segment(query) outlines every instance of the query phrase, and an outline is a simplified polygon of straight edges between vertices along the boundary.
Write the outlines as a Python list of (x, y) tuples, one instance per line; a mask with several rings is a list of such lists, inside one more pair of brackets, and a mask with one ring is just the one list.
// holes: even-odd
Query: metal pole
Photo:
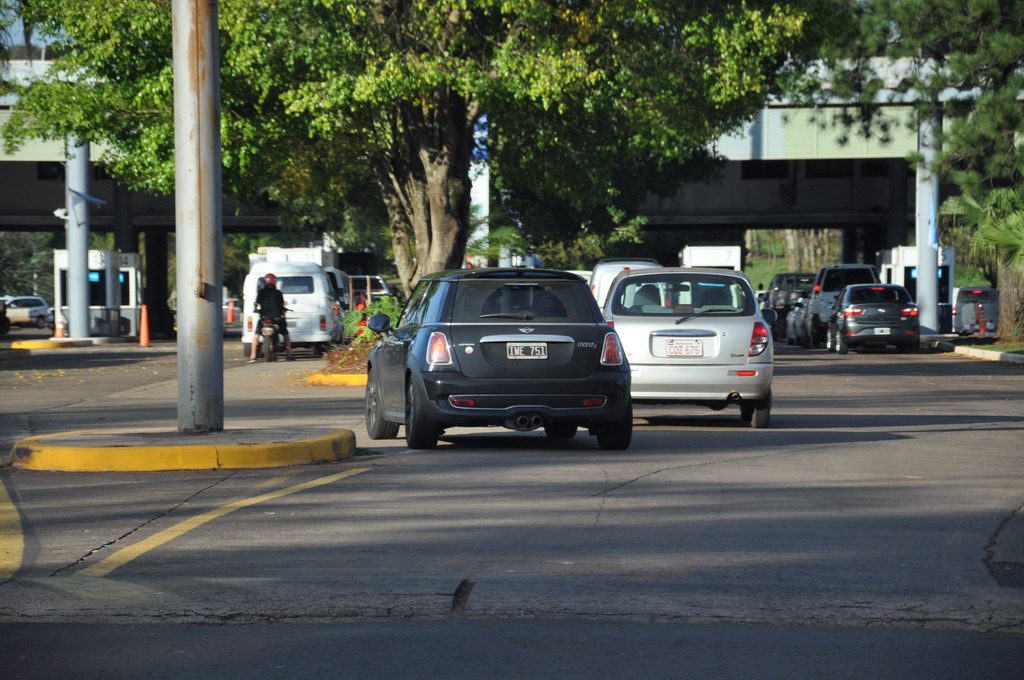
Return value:
[(219, 96), (219, 50), (216, 0), (173, 0), (172, 9), (176, 175), (178, 407), (178, 432), (202, 433), (223, 430), (223, 365), (221, 175)]
[[(68, 329), (67, 333), (70, 338), (90, 338), (88, 261), (89, 237), (89, 210), (86, 198), (88, 194), (88, 176), (90, 147), (88, 142), (83, 143), (73, 138), (66, 142), (65, 182), (66, 238), (68, 265), (66, 276), (66, 292)], [(55, 315), (60, 314), (62, 310), (56, 309)]]
[(917, 301), (920, 317), (920, 331), (922, 335), (935, 334), (939, 329), (938, 296), (938, 253), (937, 222), (939, 191), (939, 175), (934, 170), (937, 140), (936, 132), (940, 124), (937, 112), (921, 121), (918, 141), (919, 151), (923, 158), (916, 171), (916, 244), (918, 258), (916, 283)]

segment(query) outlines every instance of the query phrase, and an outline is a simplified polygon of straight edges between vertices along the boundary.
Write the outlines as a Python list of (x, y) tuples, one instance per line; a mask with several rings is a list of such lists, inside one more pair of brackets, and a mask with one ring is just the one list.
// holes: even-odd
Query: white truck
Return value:
[(690, 267), (703, 267), (725, 269), (737, 271), (742, 270), (742, 246), (686, 246), (679, 251), (679, 258), (681, 266)]

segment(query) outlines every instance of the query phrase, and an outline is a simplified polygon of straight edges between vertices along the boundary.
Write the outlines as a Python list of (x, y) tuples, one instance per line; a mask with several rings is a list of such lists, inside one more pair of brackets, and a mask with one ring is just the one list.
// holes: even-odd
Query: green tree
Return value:
[[(1024, 211), (1024, 192), (998, 193), (1001, 188), (1017, 186), (1024, 178), (1024, 147), (1018, 142), (1024, 132), (1024, 110), (1019, 99), (1024, 83), (1024, 3), (987, 0), (874, 0), (870, 2), (849, 1), (849, 30), (829, 48), (828, 94), (855, 101), (857, 105), (844, 111), (843, 121), (858, 126), (864, 134), (885, 133), (890, 123), (873, 104), (890, 96), (915, 104), (918, 122), (941, 115), (944, 125), (938, 133), (938, 155), (935, 166), (942, 177), (957, 184), (964, 198), (948, 209), (961, 211), (958, 223), (972, 232), (968, 238), (1001, 246), (974, 250), (989, 270), (997, 270), (1004, 322), (1017, 319), (1023, 280), (1018, 269), (1006, 266), (1008, 253), (1021, 246), (1013, 241), (1022, 235), (1008, 216)], [(976, 218), (990, 210), (987, 229)], [(1019, 320), (1002, 327), (1020, 333)]]
[(1024, 188), (994, 188), (980, 200), (967, 193), (947, 199), (942, 205), (942, 214), (953, 216), (956, 222), (971, 231), (974, 237), (971, 243), (973, 256), (982, 262), (994, 263), (997, 269), (996, 278), (1000, 283), (1000, 335), (1024, 335), (1024, 287), (1020, 286), (1024, 278)]
[[(371, 177), (385, 209), (394, 259), (406, 289), (424, 273), (462, 264), (469, 232), (469, 168), (477, 122), (486, 111), (492, 128), (486, 147), (493, 174), (515, 187), (530, 187), (578, 207), (614, 204), (616, 170), (634, 165), (683, 161), (750, 117), (787, 81), (800, 57), (814, 51), (836, 17), (825, 0), (729, 0), (711, 4), (655, 0), (221, 0), (223, 162), (226, 189), (239, 198), (265, 193), (284, 203), (331, 191), (341, 195)], [(162, 0), (33, 0), (36, 21), (68, 51), (56, 62), (50, 79), (27, 90), (5, 134), (12, 145), (31, 136), (58, 137), (73, 133), (109, 147), (108, 168), (142, 190), (168, 191), (172, 183), (170, 12)]]

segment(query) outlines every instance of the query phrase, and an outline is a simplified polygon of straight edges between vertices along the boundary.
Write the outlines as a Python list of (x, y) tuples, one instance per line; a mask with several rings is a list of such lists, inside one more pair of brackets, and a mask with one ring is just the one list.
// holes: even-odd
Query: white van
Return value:
[(623, 270), (650, 268), (661, 268), (660, 262), (651, 258), (602, 258), (596, 263), (592, 271), (590, 278), (591, 291), (597, 301), (599, 306), (603, 307), (613, 279)]
[(254, 305), (262, 278), (268, 273), (273, 273), (277, 278), (276, 286), (283, 294), (286, 310), (287, 324), (293, 347), (310, 347), (315, 353), (328, 344), (341, 342), (343, 335), (341, 320), (343, 312), (342, 304), (333, 282), (322, 266), (311, 262), (260, 262), (253, 265), (243, 284), (242, 342), (245, 356), (249, 355), (253, 334), (258, 322), (258, 317), (254, 311)]

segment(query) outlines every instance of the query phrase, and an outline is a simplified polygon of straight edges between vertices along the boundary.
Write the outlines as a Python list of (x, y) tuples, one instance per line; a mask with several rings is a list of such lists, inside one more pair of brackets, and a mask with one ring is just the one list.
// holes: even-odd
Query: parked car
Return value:
[(999, 318), (999, 297), (997, 289), (985, 287), (962, 287), (957, 290), (953, 311), (953, 331), (960, 335), (983, 334), (987, 336), (993, 336), (998, 328)]
[(595, 436), (601, 449), (626, 449), (633, 435), (629, 369), (617, 334), (604, 320), (585, 282), (574, 274), (546, 269), (485, 268), (453, 270), (426, 275), (417, 285), (394, 327), (386, 314), (373, 315), (366, 326), (382, 336), (369, 355), (366, 395), (366, 428), (371, 439), (394, 438), (403, 424), (407, 445), (418, 449), (433, 448), (446, 429), (461, 426), (501, 426), (522, 432), (542, 428), (550, 439), (569, 439), (582, 427)]
[(863, 283), (879, 283), (878, 272), (874, 265), (864, 264), (836, 264), (821, 267), (816, 274), (809, 301), (802, 317), (803, 328), (802, 339), (804, 348), (819, 347), (825, 341), (828, 327), (829, 314), (838, 293), (845, 286)]
[(648, 268), (656, 268), (661, 266), (658, 261), (650, 258), (603, 258), (596, 263), (592, 271), (590, 279), (590, 289), (599, 306), (602, 308), (612, 281), (619, 272), (625, 270)]
[(905, 287), (894, 284), (862, 284), (849, 286), (840, 291), (834, 303), (830, 317), (827, 336), (827, 348), (844, 355), (852, 348), (896, 346), (900, 350), (906, 352), (917, 352), (920, 348), (919, 310)]
[(7, 315), (6, 308), (6, 301), (4, 298), (0, 298), (0, 336), (4, 336), (10, 331), (10, 322)]
[(810, 272), (788, 272), (775, 275), (769, 285), (766, 295), (765, 306), (775, 310), (778, 316), (772, 327), (774, 340), (788, 339), (787, 332), (787, 319), (797, 299), (802, 291), (813, 285), (815, 274)]
[(7, 313), (10, 324), (15, 326), (43, 328), (48, 325), (51, 313), (49, 304), (45, 299), (35, 296), (9, 296), (6, 300)]
[(718, 269), (674, 267), (623, 271), (614, 279), (603, 312), (621, 338), (632, 373), (632, 395), (634, 403), (672, 403), (702, 405), (718, 411), (734, 404), (739, 406), (741, 417), (755, 428), (768, 427), (772, 402), (773, 348), (769, 326), (776, 318), (775, 310), (761, 310), (749, 280), (740, 272)]
[(803, 315), (809, 302), (810, 296), (810, 288), (806, 288), (796, 294), (796, 298), (792, 305), (789, 313), (786, 318), (785, 337), (787, 344), (794, 345), (809, 346), (809, 342), (803, 336), (804, 329), (803, 320)]
[(397, 291), (382, 277), (378, 275), (350, 275), (351, 283), (357, 304), (361, 301), (365, 304), (382, 296), (388, 296), (397, 297)]

